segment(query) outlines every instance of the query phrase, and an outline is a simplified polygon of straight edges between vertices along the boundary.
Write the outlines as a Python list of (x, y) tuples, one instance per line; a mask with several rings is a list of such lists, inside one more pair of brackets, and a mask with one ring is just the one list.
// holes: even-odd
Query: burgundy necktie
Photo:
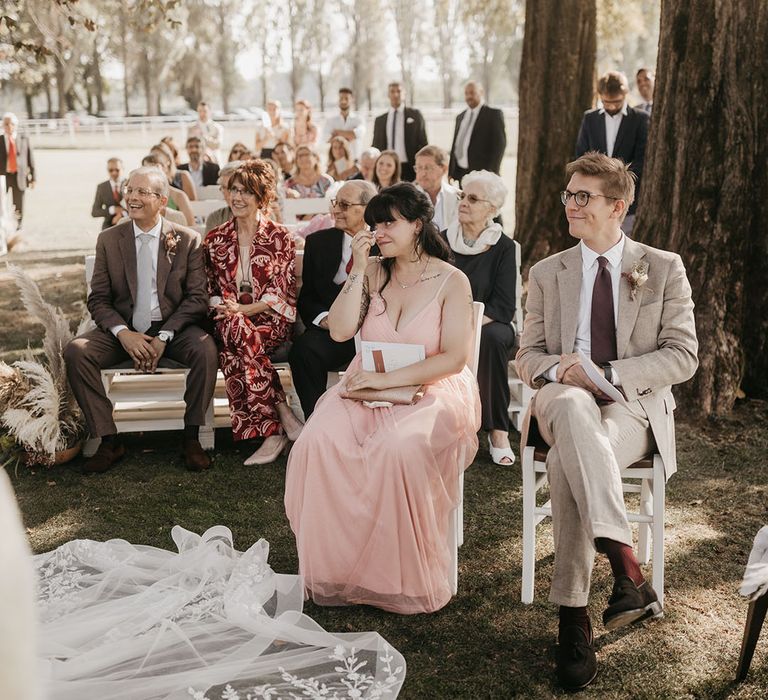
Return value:
[(597, 260), (599, 267), (594, 284), (592, 297), (590, 330), (591, 342), (591, 359), (598, 365), (617, 359), (617, 351), (613, 296), (611, 274), (607, 267), (609, 261), (601, 255)]
[(347, 263), (345, 268), (347, 276), (350, 273), (353, 265), (353, 257), (350, 257), (349, 261)]

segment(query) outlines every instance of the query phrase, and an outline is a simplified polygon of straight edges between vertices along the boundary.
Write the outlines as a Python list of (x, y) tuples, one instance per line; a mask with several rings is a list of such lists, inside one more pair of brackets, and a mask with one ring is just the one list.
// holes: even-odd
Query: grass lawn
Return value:
[[(751, 401), (740, 403), (729, 418), (699, 426), (678, 424), (678, 472), (667, 485), (666, 618), (634, 629), (609, 633), (597, 622), (610, 592), (610, 567), (601, 559), (594, 568), (592, 608), (601, 674), (583, 696), (601, 698), (768, 698), (768, 630), (759, 644), (748, 681), (736, 687), (733, 681), (747, 606), (736, 591), (756, 530), (768, 521), (768, 403)], [(545, 698), (560, 695), (553, 683), (553, 643), (556, 633), (556, 610), (546, 601), (553, 565), (551, 527), (546, 523), (538, 529), (536, 600), (530, 607), (519, 603), (521, 567), (521, 480), (518, 466), (502, 468), (492, 464), (484, 447), (465, 477), (465, 543), (460, 552), (459, 593), (447, 607), (433, 615), (400, 616), (365, 607), (322, 608), (308, 602), (304, 610), (329, 631), (377, 630), (404, 654), (409, 667), (402, 698)], [(231, 527), (239, 550), (264, 537), (271, 544), (270, 565), (278, 572), (296, 573), (297, 561), (293, 539), (283, 509), (285, 459), (266, 467), (243, 467), (242, 462), (253, 447), (233, 444), (226, 432), (219, 430), (214, 470), (201, 474), (186, 473), (178, 456), (177, 433), (128, 437), (129, 456), (105, 476), (84, 477), (80, 473), (81, 458), (61, 467), (11, 474), (34, 551), (44, 552), (74, 538), (121, 539), (171, 549), (170, 528), (176, 523), (199, 533), (215, 523)], [(16, 260), (40, 279), (45, 297), (78, 316), (77, 302), (83, 298), (82, 267), (72, 255), (54, 259), (27, 254)], [(1, 358), (11, 361), (20, 348), (39, 343), (40, 333), (24, 319), (12, 281), (0, 270)]]

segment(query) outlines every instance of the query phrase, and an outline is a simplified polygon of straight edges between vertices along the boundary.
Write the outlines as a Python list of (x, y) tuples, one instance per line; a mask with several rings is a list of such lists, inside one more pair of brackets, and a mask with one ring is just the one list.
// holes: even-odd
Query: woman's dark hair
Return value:
[[(375, 230), (378, 223), (395, 221), (396, 215), (410, 222), (420, 221), (422, 225), (416, 237), (414, 249), (418, 258), (424, 254), (446, 261), (451, 261), (453, 256), (447, 243), (432, 220), (434, 216), (434, 207), (428, 195), (411, 183), (401, 182), (384, 189), (370, 200), (365, 209), (364, 218), (371, 230)], [(380, 262), (385, 272), (385, 279), (379, 291), (381, 293), (390, 280), (394, 258), (385, 258)]]

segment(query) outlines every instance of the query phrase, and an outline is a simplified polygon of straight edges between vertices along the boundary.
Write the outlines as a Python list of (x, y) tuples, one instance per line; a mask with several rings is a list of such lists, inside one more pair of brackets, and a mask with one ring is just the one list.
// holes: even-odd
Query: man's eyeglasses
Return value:
[(600, 197), (608, 199), (616, 200), (621, 198), (608, 196), (600, 194), (592, 193), (585, 191), (571, 192), (567, 190), (560, 192), (560, 201), (565, 207), (572, 196), (577, 206), (582, 207), (586, 207), (589, 203), (591, 197)]
[(124, 187), (123, 192), (124, 196), (129, 197), (135, 194), (140, 197), (145, 198), (152, 196), (155, 196), (159, 198), (163, 196), (162, 194), (149, 190), (145, 188), (140, 188)]
[(330, 202), (332, 207), (340, 209), (342, 211), (346, 211), (352, 207), (357, 206), (365, 206), (361, 203), (346, 202), (342, 200), (336, 199), (331, 199)]
[(490, 200), (480, 198), (473, 194), (468, 194), (462, 191), (458, 191), (457, 196), (460, 201), (465, 199), (472, 205), (473, 205), (479, 202), (491, 203)]

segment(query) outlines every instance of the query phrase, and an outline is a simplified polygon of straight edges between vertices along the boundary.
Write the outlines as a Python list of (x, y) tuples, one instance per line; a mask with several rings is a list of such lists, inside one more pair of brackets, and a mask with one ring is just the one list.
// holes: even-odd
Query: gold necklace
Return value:
[(430, 260), (429, 256), (425, 265), (418, 278), (414, 283), (407, 285), (401, 283), (397, 276), (396, 271), (393, 266), (393, 277), (398, 286), (403, 289), (407, 289), (413, 287), (419, 283), (424, 282), (424, 276), (426, 272)]

